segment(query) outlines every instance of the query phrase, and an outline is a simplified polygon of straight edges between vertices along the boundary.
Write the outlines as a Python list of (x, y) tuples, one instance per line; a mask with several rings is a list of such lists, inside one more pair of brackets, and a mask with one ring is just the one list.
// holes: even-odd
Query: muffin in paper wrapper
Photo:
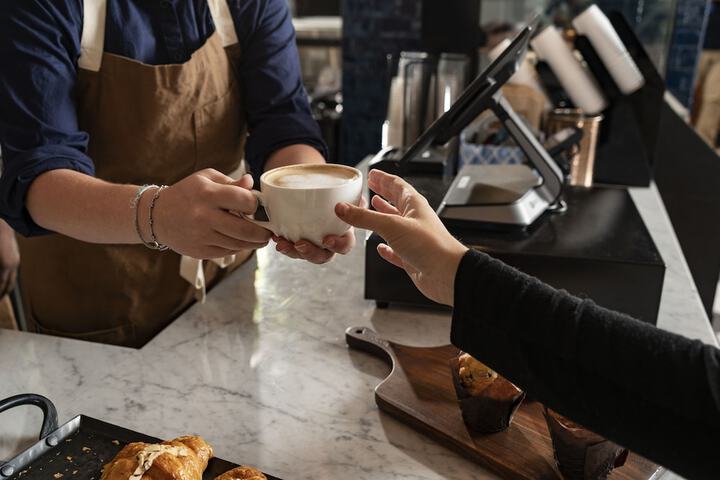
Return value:
[(545, 408), (545, 416), (552, 440), (554, 455), (559, 469), (565, 480), (605, 480), (613, 469), (624, 465), (628, 454), (628, 450), (577, 424), (549, 409)]
[[(523, 401), (525, 393), (512, 383), (468, 355), (461, 352), (458, 356), (450, 359), (450, 366), (452, 373), (454, 386), (464, 421), (468, 428), (479, 433), (494, 433), (507, 429), (512, 421), (513, 416)], [(484, 378), (478, 379), (478, 385), (466, 386), (461, 379), (461, 365), (468, 357), (484, 370)]]

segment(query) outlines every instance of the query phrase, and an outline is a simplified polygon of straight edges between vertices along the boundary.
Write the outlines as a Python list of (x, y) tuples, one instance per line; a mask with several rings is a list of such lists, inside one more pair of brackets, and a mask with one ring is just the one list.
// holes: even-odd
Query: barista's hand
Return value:
[(15, 285), (17, 276), (17, 272), (20, 262), (20, 257), (14, 230), (5, 222), (0, 219), (0, 298), (3, 297), (13, 289)]
[[(249, 174), (236, 181), (213, 169), (205, 169), (191, 175), (162, 191), (157, 201), (154, 212), (155, 230), (159, 242), (167, 245), (176, 252), (196, 258), (203, 259), (222, 257), (242, 250), (263, 248), (267, 244), (271, 236), (271, 232), (245, 220), (235, 212), (249, 214), (254, 213), (257, 207), (257, 201), (250, 191), (254, 182)], [(143, 196), (143, 202), (149, 202), (153, 194), (149, 192)]]
[(346, 254), (352, 250), (356, 242), (354, 231), (351, 227), (343, 236), (328, 236), (323, 239), (323, 247), (317, 246), (310, 242), (305, 240), (301, 240), (294, 244), (285, 238), (273, 236), (273, 240), (277, 243), (276, 247), (277, 251), (289, 257), (297, 259), (303, 259), (316, 264), (321, 264), (326, 263), (332, 260), (336, 254)]
[(413, 187), (398, 177), (374, 169), (368, 176), (368, 184), (371, 190), (379, 194), (372, 198), (371, 202), (376, 211), (371, 211), (345, 203), (337, 204), (336, 211), (339, 218), (356, 227), (375, 231), (388, 243), (378, 245), (378, 253), (387, 261), (405, 270), (418, 288), (425, 296), (441, 304), (453, 305), (455, 275), (460, 262), (467, 249), (449, 233), (428, 203)]

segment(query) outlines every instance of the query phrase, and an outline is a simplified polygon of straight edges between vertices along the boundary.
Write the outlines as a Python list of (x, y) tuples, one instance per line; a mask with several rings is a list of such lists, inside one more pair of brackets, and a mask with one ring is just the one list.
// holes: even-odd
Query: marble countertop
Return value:
[[(389, 339), (415, 345), (435, 345), (448, 343), (449, 313), (423, 310), (376, 310), (373, 302), (363, 300), (363, 249), (360, 245), (349, 255), (320, 267), (285, 258), (267, 248), (209, 294), (206, 304), (192, 307), (144, 348), (135, 350), (18, 332), (0, 331), (0, 397), (26, 392), (43, 393), (57, 404), (61, 423), (80, 413), (163, 438), (192, 433), (203, 435), (215, 447), (218, 457), (260, 467), (267, 472), (288, 479), (484, 479), (497, 477), (376, 409), (372, 389), (388, 374), (388, 367), (378, 359), (346, 348), (343, 331), (349, 326), (370, 326)], [(656, 190), (634, 190), (633, 194), (668, 266), (658, 326), (712, 343), (716, 342)], [(33, 440), (39, 430), (40, 413), (30, 406), (0, 414), (0, 458), (6, 458)]]

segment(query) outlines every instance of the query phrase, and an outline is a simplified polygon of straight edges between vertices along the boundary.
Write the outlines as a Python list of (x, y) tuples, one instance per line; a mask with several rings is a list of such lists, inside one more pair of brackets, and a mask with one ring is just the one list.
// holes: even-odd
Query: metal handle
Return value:
[(57, 411), (53, 403), (46, 397), (36, 394), (19, 394), (0, 401), (0, 412), (16, 407), (26, 405), (34, 405), (41, 409), (43, 413), (43, 420), (40, 432), (39, 439), (43, 439), (58, 428), (58, 420)]
[[(242, 212), (241, 215), (244, 219), (261, 227), (271, 231), (276, 234), (277, 234), (276, 230), (273, 225), (271, 220), (268, 214), (268, 221), (263, 221), (254, 219), (251, 215), (248, 215)], [(261, 207), (266, 208), (266, 204), (262, 192), (257, 190), (249, 190), (255, 197), (257, 201), (257, 208)], [(269, 213), (265, 209), (266, 214)]]

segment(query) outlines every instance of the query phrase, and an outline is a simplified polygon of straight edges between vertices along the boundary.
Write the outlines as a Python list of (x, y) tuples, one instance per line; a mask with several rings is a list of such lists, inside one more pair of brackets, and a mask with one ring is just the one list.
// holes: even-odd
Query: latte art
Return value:
[(309, 171), (305, 172), (299, 171), (290, 171), (282, 175), (278, 175), (271, 178), (270, 183), (276, 186), (280, 187), (296, 189), (311, 189), (335, 187), (343, 185), (353, 181), (355, 177), (345, 174), (345, 172), (325, 171)]

